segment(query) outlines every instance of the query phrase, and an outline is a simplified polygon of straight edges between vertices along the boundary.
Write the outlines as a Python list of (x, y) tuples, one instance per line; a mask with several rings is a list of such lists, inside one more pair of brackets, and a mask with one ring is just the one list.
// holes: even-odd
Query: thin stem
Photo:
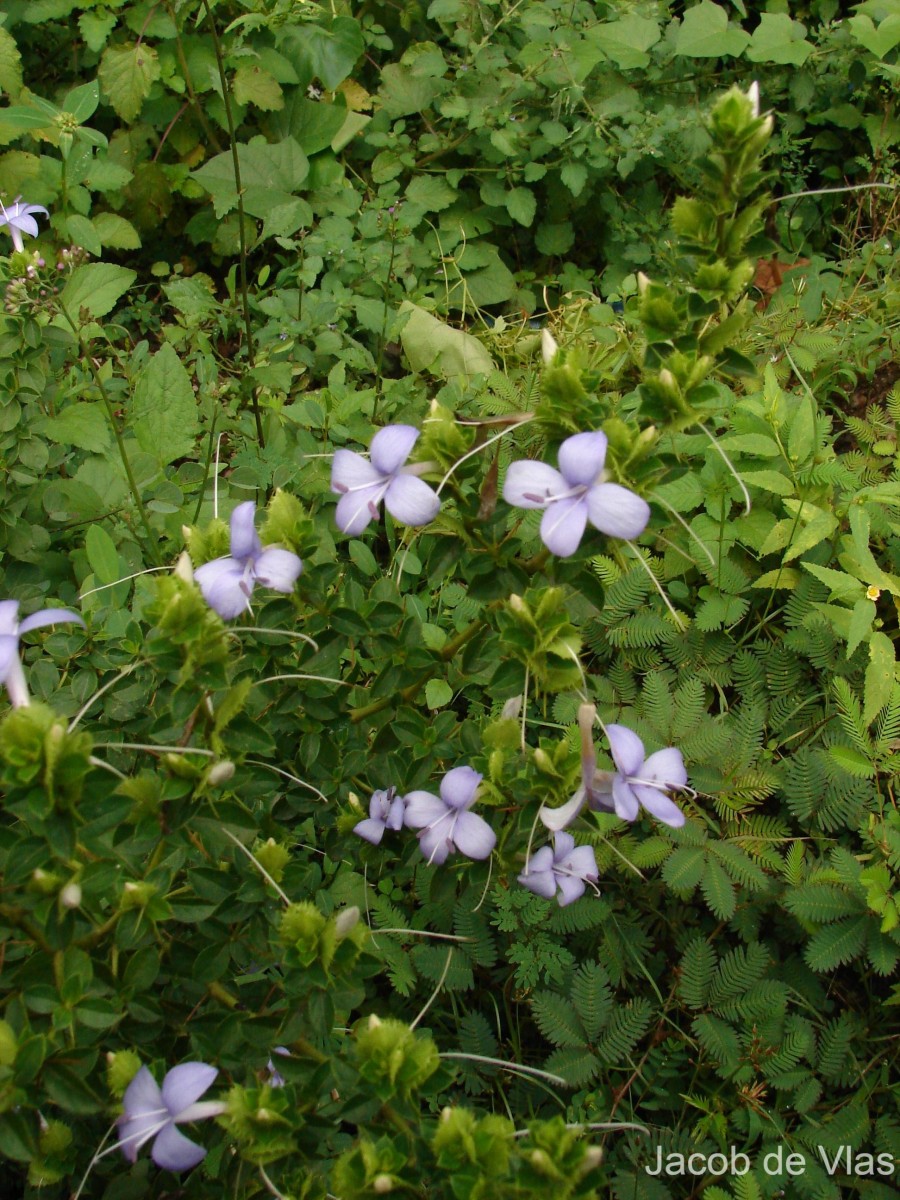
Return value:
[(156, 565), (161, 567), (162, 561), (159, 549), (158, 538), (151, 528), (148, 517), (127, 453), (123, 438), (116, 419), (115, 410), (98, 370), (86, 346), (80, 330), (73, 320), (63, 302), (59, 299), (59, 309), (75, 334), (83, 361), (87, 364), (99, 391), (106, 410), (108, 421), (113, 433), (131, 492), (147, 537), (149, 554)]
[(302, 680), (324, 682), (352, 688), (359, 685), (353, 683), (332, 677), (325, 677), (312, 674), (292, 673), (276, 675), (254, 681), (256, 685), (279, 681), (296, 680)]
[(708, 438), (713, 447), (722, 458), (729, 470), (741, 489), (745, 504), (745, 514), (749, 515), (752, 507), (751, 500), (748, 489), (728, 456), (719, 444), (712, 433), (701, 423), (696, 424)]
[(259, 861), (227, 827), (221, 825), (221, 830), (250, 860), (256, 867), (260, 873), (278, 894), (288, 907), (291, 903), (290, 899), (284, 891), (271, 875)]
[[(228, 83), (221, 44), (208, 0), (201, 0), (207, 16), (222, 88), (222, 95), (230, 141), (235, 185), (237, 193), (239, 248), (239, 272), (248, 366), (252, 372), (255, 366), (255, 346), (250, 313), (247, 274), (247, 250), (244, 223), (245, 214), (243, 200), (241, 174), (235, 127)], [(254, 386), (250, 393), (259, 449), (265, 449), (265, 442), (256, 390)]]
[(313, 792), (328, 804), (328, 797), (313, 785), (286, 771), (271, 764), (258, 760), (244, 759), (245, 765), (254, 765), (262, 767), (271, 771)]
[(509, 1062), (488, 1056), (462, 1052), (440, 1052), (439, 1057), (443, 1059), (457, 1059), (470, 1060), (500, 1067), (514, 1073), (519, 1073), (533, 1076), (550, 1082), (559, 1086), (568, 1087), (570, 1086), (566, 1080), (555, 1074), (536, 1068)]
[(116, 586), (121, 583), (131, 580), (146, 574), (170, 570), (165, 566), (159, 566), (142, 570), (128, 575), (110, 583), (98, 586), (79, 594), (79, 600)]
[(442, 988), (447, 976), (452, 961), (453, 953), (453, 947), (450, 947), (443, 970), (434, 990), (428, 1000), (412, 1022), (410, 1024), (410, 1029), (414, 1030), (437, 998)]
[(123, 679), (134, 670), (137, 664), (130, 664), (95, 692), (78, 711), (69, 723), (68, 732), (70, 733), (74, 730), (81, 719), (96, 700), (108, 691), (118, 682)]
[(104, 748), (116, 750), (141, 750), (153, 753), (197, 754), (212, 758), (218, 757), (212, 750), (201, 748), (164, 745), (155, 745), (126, 742), (103, 742), (94, 744), (96, 748)]
[[(629, 1131), (638, 1131), (650, 1137), (650, 1129), (640, 1124), (632, 1122), (590, 1122), (586, 1123), (576, 1122), (566, 1123), (565, 1128), (574, 1131), (602, 1131), (606, 1132)], [(528, 1129), (514, 1130), (511, 1136), (516, 1139), (528, 1136), (532, 1132)]]
[(683, 633), (688, 629), (687, 625), (669, 600), (651, 568), (645, 561), (638, 548), (634, 543), (626, 539), (626, 543), (634, 552), (639, 563), (650, 578), (674, 619), (677, 626)]

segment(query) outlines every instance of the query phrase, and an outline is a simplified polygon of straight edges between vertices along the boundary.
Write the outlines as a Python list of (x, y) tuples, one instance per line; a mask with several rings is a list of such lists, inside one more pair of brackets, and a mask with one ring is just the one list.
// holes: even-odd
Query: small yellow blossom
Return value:
[(881, 589), (874, 585), (867, 586), (866, 596), (869, 600), (876, 601), (878, 600), (881, 594)]

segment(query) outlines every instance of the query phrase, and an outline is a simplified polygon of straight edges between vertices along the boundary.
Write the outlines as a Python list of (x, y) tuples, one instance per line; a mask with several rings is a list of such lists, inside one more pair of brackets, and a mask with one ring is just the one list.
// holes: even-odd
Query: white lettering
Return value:
[(893, 1155), (889, 1153), (880, 1153), (877, 1157), (877, 1172), (881, 1175), (893, 1175), (896, 1166), (896, 1163)]
[(649, 1166), (644, 1166), (645, 1173), (652, 1176), (657, 1176), (661, 1174), (662, 1168), (662, 1150), (661, 1146), (656, 1146), (656, 1158), (655, 1169), (653, 1169)]
[(829, 1175), (834, 1175), (840, 1168), (845, 1151), (847, 1151), (848, 1165), (847, 1169), (849, 1173), (849, 1154), (850, 1148), (847, 1146), (840, 1147), (833, 1161), (829, 1160), (826, 1150), (821, 1146), (817, 1147), (819, 1156)]
[(707, 1163), (707, 1168), (710, 1173), (716, 1175), (723, 1175), (729, 1171), (729, 1161), (724, 1153), (716, 1152), (709, 1156)]

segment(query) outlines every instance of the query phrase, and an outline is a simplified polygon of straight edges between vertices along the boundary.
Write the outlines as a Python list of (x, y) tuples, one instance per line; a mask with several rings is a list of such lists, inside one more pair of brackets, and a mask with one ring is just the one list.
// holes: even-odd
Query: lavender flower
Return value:
[(602, 431), (579, 433), (562, 442), (558, 452), (559, 471), (543, 463), (531, 460), (521, 460), (510, 464), (503, 487), (503, 498), (511, 505), (526, 508), (545, 508), (540, 531), (543, 542), (551, 552), (561, 557), (571, 556), (578, 548), (588, 521), (598, 530), (610, 536), (628, 539), (638, 536), (646, 527), (650, 514), (649, 506), (642, 498), (620, 485), (603, 481), (608, 439)]
[(336, 509), (336, 521), (342, 532), (357, 536), (378, 514), (378, 506), (382, 501), (395, 519), (405, 525), (420, 526), (431, 521), (440, 509), (440, 497), (417, 476), (429, 467), (425, 464), (404, 465), (420, 433), (409, 425), (395, 425), (382, 428), (372, 439), (369, 459), (349, 450), (341, 449), (335, 452), (332, 467), (331, 490), (341, 496)]
[(60, 622), (74, 622), (84, 627), (85, 622), (79, 615), (69, 610), (52, 608), (39, 611), (27, 617), (21, 622), (17, 621), (19, 603), (13, 600), (0, 601), (0, 681), (6, 686), (10, 701), (14, 708), (29, 705), (29, 695), (19, 654), (19, 640), (22, 634), (36, 628)]
[[(268, 1085), (273, 1088), (280, 1088), (284, 1086), (286, 1081), (274, 1065), (273, 1057), (267, 1061), (267, 1069), (269, 1072)], [(290, 1052), (285, 1046), (275, 1046), (272, 1054), (290, 1058), (291, 1056)]]
[(0, 226), (7, 225), (16, 251), (24, 250), (23, 231), (33, 237), (38, 236), (38, 226), (33, 214), (38, 212), (48, 216), (48, 211), (44, 206), (22, 204), (20, 196), (11, 204), (5, 207), (0, 201)]
[(248, 501), (237, 506), (232, 513), (230, 523), (230, 556), (220, 557), (197, 568), (193, 574), (208, 604), (224, 619), (232, 619), (250, 608), (249, 599), (256, 583), (289, 594), (302, 569), (301, 559), (290, 551), (274, 547), (263, 548), (255, 529), (255, 503)]
[(605, 727), (617, 772), (597, 771), (592, 732), (596, 709), (587, 703), (579, 708), (578, 719), (581, 735), (582, 784), (568, 802), (556, 809), (542, 807), (539, 814), (545, 826), (554, 831), (565, 829), (578, 814), (586, 801), (592, 810), (614, 812), (622, 819), (633, 821), (642, 806), (660, 821), (676, 829), (685, 823), (684, 814), (665, 793), (687, 787), (687, 775), (681, 752), (673, 747), (658, 751), (646, 758), (643, 744), (637, 734), (622, 725), (612, 724)]
[(452, 769), (444, 777), (440, 786), (440, 798), (424, 791), (413, 791), (407, 795), (404, 822), (407, 827), (423, 830), (418, 835), (422, 851), (430, 864), (443, 864), (451, 852), (457, 849), (471, 859), (485, 859), (490, 855), (496, 842), (496, 836), (485, 820), (468, 810), (474, 802), (483, 776), (467, 765)]
[(189, 1140), (177, 1130), (176, 1125), (224, 1113), (226, 1106), (220, 1102), (197, 1102), (219, 1074), (217, 1069), (199, 1062), (190, 1062), (171, 1069), (166, 1075), (160, 1088), (147, 1067), (141, 1067), (125, 1091), (123, 1102), (124, 1112), (118, 1123), (119, 1145), (128, 1160), (135, 1163), (139, 1149), (153, 1137), (151, 1157), (159, 1167), (174, 1171), (188, 1170), (198, 1164), (206, 1154), (206, 1149)]
[(404, 823), (405, 799), (397, 794), (394, 786), (387, 789), (375, 791), (371, 798), (369, 808), (369, 817), (359, 822), (352, 831), (377, 846), (382, 840), (385, 829), (398, 830), (402, 828)]
[(537, 895), (550, 899), (556, 895), (560, 906), (568, 905), (582, 896), (587, 882), (596, 883), (599, 875), (593, 848), (589, 846), (575, 846), (573, 836), (564, 832), (556, 832), (554, 840), (554, 847), (544, 846), (530, 858), (523, 873), (518, 876), (518, 882)]

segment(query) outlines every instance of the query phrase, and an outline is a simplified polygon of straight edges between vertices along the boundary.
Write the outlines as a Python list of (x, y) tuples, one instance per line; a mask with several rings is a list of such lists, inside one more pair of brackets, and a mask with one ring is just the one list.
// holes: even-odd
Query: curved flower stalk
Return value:
[(613, 537), (632, 539), (642, 533), (649, 520), (650, 510), (646, 501), (621, 485), (604, 481), (604, 466), (608, 442), (602, 430), (572, 435), (561, 444), (558, 455), (559, 470), (533, 460), (521, 460), (510, 464), (503, 487), (503, 498), (515, 507), (545, 509), (540, 528), (541, 539), (550, 551), (560, 557), (570, 556), (578, 549), (588, 521), (599, 531)]
[(422, 851), (430, 864), (443, 864), (451, 852), (458, 849), (469, 858), (480, 860), (489, 857), (496, 843), (496, 835), (484, 819), (468, 811), (475, 800), (482, 775), (467, 765), (451, 769), (441, 781), (439, 797), (424, 791), (413, 791), (407, 795), (404, 822), (407, 827), (422, 830), (418, 835)]
[(257, 583), (283, 593), (290, 593), (302, 569), (302, 562), (295, 553), (276, 547), (263, 548), (255, 528), (255, 503), (249, 500), (238, 505), (232, 513), (230, 521), (230, 556), (221, 557), (194, 569), (193, 576), (209, 605), (224, 619), (231, 619), (250, 609), (250, 597)]
[(576, 846), (573, 838), (570, 834), (560, 831), (555, 834), (553, 847), (547, 845), (538, 850), (528, 861), (525, 871), (518, 876), (518, 882), (534, 893), (548, 899), (556, 897), (560, 906), (565, 906), (580, 898), (584, 893), (587, 883), (596, 884), (599, 875), (593, 848), (589, 846)]
[(33, 237), (37, 237), (39, 232), (37, 223), (32, 213), (42, 213), (48, 217), (48, 211), (44, 206), (23, 204), (20, 196), (11, 204), (5, 207), (0, 201), (0, 226), (6, 225), (13, 241), (14, 249), (21, 252), (24, 248), (23, 232)]
[(565, 829), (576, 817), (586, 802), (593, 811), (615, 812), (622, 820), (634, 821), (642, 807), (659, 820), (676, 829), (685, 823), (684, 814), (666, 793), (686, 789), (687, 775), (681, 752), (673, 747), (662, 749), (646, 757), (642, 740), (626, 726), (611, 724), (605, 727), (616, 772), (598, 771), (592, 733), (596, 710), (594, 705), (586, 704), (579, 707), (578, 719), (581, 735), (582, 783), (570, 800), (558, 808), (542, 807), (539, 814), (544, 825), (553, 832)]
[(336, 523), (343, 533), (358, 535), (379, 514), (378, 507), (382, 500), (393, 517), (404, 525), (421, 526), (431, 521), (440, 509), (440, 497), (417, 476), (429, 467), (424, 463), (404, 466), (420, 434), (418, 430), (409, 425), (395, 425), (382, 428), (372, 439), (369, 460), (355, 452), (344, 449), (335, 452), (332, 465), (331, 490), (340, 496), (336, 511)]
[(160, 1088), (147, 1067), (141, 1067), (125, 1091), (123, 1102), (123, 1115), (118, 1121), (119, 1145), (129, 1162), (135, 1162), (140, 1148), (153, 1137), (151, 1156), (158, 1167), (174, 1171), (185, 1171), (195, 1166), (206, 1156), (206, 1149), (182, 1135), (175, 1126), (188, 1122), (222, 1114), (226, 1108), (224, 1102), (198, 1102), (219, 1074), (217, 1068), (198, 1062), (190, 1062), (171, 1069), (166, 1075)]
[(21, 635), (33, 629), (61, 622), (74, 622), (84, 627), (85, 623), (81, 616), (69, 610), (53, 608), (39, 611), (27, 617), (21, 622), (17, 621), (19, 602), (12, 600), (0, 601), (0, 680), (6, 687), (11, 704), (15, 707), (27, 706), (31, 702), (19, 654), (19, 642)]
[(361, 821), (354, 827), (353, 832), (357, 834), (374, 845), (380, 844), (386, 828), (395, 831), (403, 828), (406, 803), (405, 798), (396, 794), (394, 786), (387, 789), (375, 791), (371, 798), (369, 806), (369, 817)]

